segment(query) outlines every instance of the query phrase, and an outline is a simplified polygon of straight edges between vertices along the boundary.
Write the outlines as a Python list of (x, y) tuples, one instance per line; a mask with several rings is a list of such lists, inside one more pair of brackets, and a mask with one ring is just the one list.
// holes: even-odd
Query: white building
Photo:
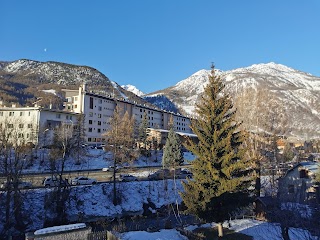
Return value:
[(44, 108), (38, 106), (32, 107), (16, 107), (14, 105), (10, 107), (0, 106), (0, 130), (5, 131), (9, 136), (10, 141), (15, 141), (18, 143), (32, 143), (36, 144), (40, 143), (43, 136), (48, 137), (52, 135), (52, 130), (63, 123), (71, 126), (77, 122), (78, 113), (64, 111), (60, 110)]
[(86, 91), (85, 85), (79, 87), (79, 90), (74, 90), (64, 89), (65, 95), (64, 109), (60, 110), (44, 108), (39, 106), (31, 107), (10, 107), (0, 106), (0, 127), (6, 127), (10, 129), (17, 129), (15, 136), (22, 139), (27, 142), (31, 142), (35, 144), (41, 143), (40, 139), (44, 139), (43, 135), (46, 134), (45, 137), (52, 136), (52, 130), (63, 123), (70, 125), (76, 124), (78, 115), (83, 114), (84, 116), (85, 142), (89, 144), (95, 145), (103, 143), (105, 139), (101, 135), (106, 132), (115, 109), (117, 105), (123, 110), (123, 113), (128, 112), (131, 117), (133, 115), (138, 125), (143, 119), (145, 114), (147, 115), (149, 127), (154, 131), (158, 129), (161, 134), (164, 130), (168, 130), (169, 120), (173, 119), (174, 128), (176, 132), (188, 134), (192, 134), (190, 127), (190, 119), (181, 115), (141, 105), (121, 99), (115, 99), (110, 96), (105, 96)]
[(128, 111), (129, 115), (134, 117), (138, 124), (143, 120), (145, 114), (147, 114), (149, 122), (148, 123), (150, 128), (157, 129), (163, 129), (168, 130), (168, 124), (171, 118), (173, 119), (174, 127), (175, 131), (185, 133), (192, 133), (190, 126), (190, 119), (184, 116), (177, 114), (157, 109), (127, 101), (123, 99), (115, 99), (110, 96), (103, 96), (87, 91), (85, 85), (79, 87), (79, 90), (72, 90), (64, 89), (66, 97), (66, 101), (64, 105), (65, 109), (63, 110), (78, 113), (82, 113), (85, 117), (85, 127), (87, 144), (98, 144), (104, 141), (102, 134), (107, 131), (110, 120), (117, 105), (124, 111)]

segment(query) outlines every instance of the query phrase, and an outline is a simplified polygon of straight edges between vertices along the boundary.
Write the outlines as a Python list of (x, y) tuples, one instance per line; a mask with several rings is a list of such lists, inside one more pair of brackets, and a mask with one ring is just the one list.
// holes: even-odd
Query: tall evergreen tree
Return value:
[(250, 161), (244, 158), (245, 150), (242, 146), (244, 135), (238, 128), (240, 124), (235, 121), (235, 113), (230, 97), (224, 91), (224, 85), (220, 77), (215, 75), (214, 66), (212, 66), (211, 76), (209, 77), (209, 81), (200, 100), (196, 105), (196, 118), (192, 121), (191, 126), (192, 130), (197, 136), (199, 141), (196, 143), (190, 140), (186, 142), (186, 148), (193, 152), (196, 157), (192, 164), (193, 179), (187, 179), (187, 182), (183, 183), (184, 189), (181, 195), (187, 208), (187, 212), (195, 215), (201, 219), (209, 222), (214, 221), (218, 223), (219, 236), (223, 236), (222, 222), (230, 217), (228, 216), (238, 208), (247, 204), (249, 199), (248, 187), (251, 181), (250, 174), (252, 170), (252, 166)]
[(173, 128), (171, 128), (168, 134), (168, 137), (165, 144), (163, 152), (163, 165), (166, 167), (171, 167), (175, 168), (178, 166), (182, 165), (184, 161), (183, 156), (181, 141), (180, 140), (176, 133), (175, 133)]

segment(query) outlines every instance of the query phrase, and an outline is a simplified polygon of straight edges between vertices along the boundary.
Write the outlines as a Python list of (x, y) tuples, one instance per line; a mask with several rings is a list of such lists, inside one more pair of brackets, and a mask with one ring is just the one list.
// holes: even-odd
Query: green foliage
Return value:
[(179, 138), (172, 128), (171, 128), (169, 132), (163, 152), (163, 165), (166, 167), (174, 167), (182, 165), (184, 161), (181, 142)]
[(283, 154), (283, 158), (284, 162), (286, 162), (291, 161), (294, 157), (295, 155), (292, 148), (288, 142), (287, 142), (284, 147)]
[(230, 213), (239, 207), (248, 203), (249, 197), (248, 187), (251, 181), (252, 163), (244, 157), (245, 151), (242, 144), (244, 140), (244, 134), (238, 130), (239, 125), (235, 120), (235, 112), (230, 97), (224, 93), (224, 85), (220, 77), (215, 76), (213, 67), (210, 75), (209, 82), (199, 103), (196, 104), (196, 119), (192, 121), (191, 126), (194, 133), (198, 136), (199, 142), (195, 143), (190, 140), (186, 141), (186, 148), (193, 152), (196, 158), (193, 162), (193, 179), (188, 180), (183, 184), (185, 191), (181, 193), (183, 200), (187, 207), (187, 212), (195, 215), (201, 219), (208, 221), (216, 221), (220, 222), (228, 218)]

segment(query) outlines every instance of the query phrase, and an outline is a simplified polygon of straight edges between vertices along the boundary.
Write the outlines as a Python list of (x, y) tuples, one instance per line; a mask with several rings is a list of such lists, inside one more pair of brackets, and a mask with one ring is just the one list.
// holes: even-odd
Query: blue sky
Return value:
[(31, 1), (0, 0), (0, 61), (11, 61), (23, 58), (41, 61), (57, 61), (94, 67), (119, 84), (132, 84), (147, 93), (172, 86), (200, 69), (209, 69), (212, 61), (220, 70), (229, 70), (258, 63), (277, 62), (320, 77), (320, 0), (270, 0), (266, 1), (248, 0), (110, 0), (83, 1), (79, 0)]

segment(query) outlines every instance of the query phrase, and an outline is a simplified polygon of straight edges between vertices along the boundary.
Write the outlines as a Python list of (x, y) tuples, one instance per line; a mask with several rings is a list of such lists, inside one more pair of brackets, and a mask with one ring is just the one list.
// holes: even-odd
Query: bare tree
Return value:
[(55, 222), (60, 224), (65, 223), (66, 219), (66, 200), (68, 199), (70, 190), (66, 180), (63, 177), (65, 170), (65, 166), (67, 158), (71, 154), (76, 142), (76, 137), (74, 136), (74, 132), (73, 123), (65, 122), (58, 126), (54, 129), (52, 145), (49, 154), (49, 158), (51, 170), (52, 177), (57, 177), (58, 183), (53, 192), (49, 200), (53, 203), (51, 206), (56, 216)]
[(81, 114), (77, 116), (77, 119), (76, 124), (73, 125), (73, 146), (71, 146), (71, 155), (75, 158), (76, 162), (77, 165), (81, 164), (82, 160), (86, 155), (87, 157), (87, 148), (85, 148), (81, 145), (83, 145), (85, 141), (85, 130), (84, 123), (85, 119), (83, 114)]
[(129, 116), (128, 112), (124, 112), (118, 105), (114, 111), (113, 116), (110, 121), (110, 128), (102, 135), (106, 137), (106, 148), (112, 152), (113, 156), (113, 202), (116, 206), (119, 202), (117, 195), (116, 184), (116, 168), (118, 164), (131, 163), (138, 156), (138, 152), (135, 148), (135, 138), (134, 133), (135, 133), (134, 129), (135, 123), (134, 118)]
[(27, 141), (23, 132), (19, 126), (21, 127), (21, 122), (18, 122), (13, 119), (5, 118), (0, 125), (0, 175), (3, 175), (5, 179), (4, 184), (5, 198), (0, 199), (1, 204), (5, 206), (4, 231), (2, 234), (5, 236), (9, 236), (11, 231), (16, 231), (23, 232), (26, 227), (26, 222), (28, 218), (23, 208), (23, 195), (19, 187), (19, 183), (22, 178), (22, 172), (26, 165), (26, 157), (29, 152), (30, 154), (30, 145), (27, 144)]

